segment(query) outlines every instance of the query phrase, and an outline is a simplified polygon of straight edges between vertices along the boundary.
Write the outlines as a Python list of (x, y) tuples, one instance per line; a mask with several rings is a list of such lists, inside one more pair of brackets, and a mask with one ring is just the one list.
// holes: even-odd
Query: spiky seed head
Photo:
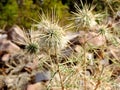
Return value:
[(96, 19), (97, 20), (101, 21), (100, 20), (102, 19), (103, 15), (101, 14), (94, 14), (93, 11), (95, 7), (96, 6), (86, 5), (87, 4), (83, 5), (83, 4), (81, 1), (82, 5), (82, 10), (77, 3), (76, 5), (75, 3), (75, 6), (76, 12), (72, 12), (74, 16), (72, 19), (73, 20), (75, 20), (76, 24), (76, 26), (79, 30), (79, 28), (86, 29), (90, 29), (97, 25)]
[(40, 16), (41, 20), (38, 24), (34, 25), (37, 26), (38, 30), (39, 28), (40, 33), (39, 46), (40, 46), (42, 50), (44, 50), (48, 52), (48, 50), (51, 54), (55, 54), (56, 52), (58, 53), (64, 46), (67, 41), (65, 38), (64, 33), (65, 35), (64, 28), (60, 26), (59, 25), (59, 19), (58, 21), (53, 13), (52, 16), (52, 17), (45, 16), (45, 14), (44, 14)]
[(53, 51), (51, 52), (58, 51), (62, 48), (63, 37), (64, 39), (62, 28), (58, 26), (54, 25), (56, 24), (51, 24), (48, 30), (46, 30), (42, 33), (43, 35), (40, 40), (40, 43), (42, 47), (44, 47), (48, 50)]
[(107, 36), (110, 32), (110, 29), (107, 24), (102, 25), (104, 24), (98, 26), (98, 30), (99, 34)]
[(26, 47), (27, 52), (31, 54), (36, 54), (38, 52), (39, 48), (37, 44), (38, 43), (29, 43)]

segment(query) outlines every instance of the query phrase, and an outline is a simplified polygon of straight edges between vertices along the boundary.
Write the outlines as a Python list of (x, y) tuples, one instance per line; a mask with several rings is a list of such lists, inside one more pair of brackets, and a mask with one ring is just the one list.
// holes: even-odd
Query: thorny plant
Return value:
[(108, 24), (101, 24), (103, 25), (99, 25), (98, 28), (98, 33), (101, 35), (105, 36), (107, 41), (111, 44), (118, 45), (119, 45), (119, 41), (117, 37), (119, 34), (118, 32), (119, 30), (116, 31), (115, 29), (116, 29), (115, 23), (114, 25), (111, 26), (113, 27), (108, 27)]
[[(118, 85), (115, 81), (111, 79), (113, 71), (112, 65), (116, 64), (114, 63), (105, 67), (104, 62), (106, 61), (103, 59), (107, 59), (108, 62), (110, 58), (110, 56), (101, 58), (92, 58), (93, 63), (94, 62), (93, 66), (91, 66), (89, 61), (87, 57), (87, 53), (88, 51), (86, 47), (86, 44), (83, 44), (83, 52), (85, 53), (79, 53), (80, 55), (80, 57), (72, 58), (73, 60), (70, 61), (75, 61), (75, 59), (78, 59), (77, 66), (72, 63), (72, 67), (70, 68), (71, 67), (61, 65), (61, 68), (64, 73), (65, 83), (66, 81), (66, 87), (75, 88), (73, 89), (77, 88), (77, 90), (81, 90), (79, 89), (86, 90), (102, 90), (100, 89), (107, 90), (105, 89), (109, 90), (111, 89), (118, 90), (114, 88), (118, 88), (117, 85)], [(113, 36), (114, 28), (113, 26), (112, 28), (107, 25), (99, 25), (96, 21), (98, 17), (99, 20), (102, 15), (103, 14), (98, 14), (94, 15), (93, 13), (93, 9), (95, 8), (92, 8), (86, 5), (83, 5), (83, 3), (81, 3), (82, 5), (82, 9), (76, 4), (75, 3), (76, 12), (73, 12), (74, 15), (73, 20), (76, 20), (77, 23), (76, 24), (77, 29), (82, 28), (82, 30), (86, 30), (84, 29), (90, 30), (91, 28), (92, 27), (96, 25), (98, 26), (97, 30), (98, 35), (102, 35), (106, 37), (106, 40), (110, 41), (113, 43), (109, 45), (113, 45), (114, 41), (117, 41), (115, 40), (111, 41), (112, 38), (116, 38), (116, 36), (114, 34)], [(103, 50), (103, 47), (99, 47), (97, 48)], [(87, 67), (92, 67), (92, 69), (88, 70), (90, 69)], [(85, 38), (86, 38), (86, 36), (82, 37)], [(92, 76), (91, 73), (94, 73)], [(95, 52), (98, 54), (100, 53)], [(116, 45), (119, 46), (119, 44)], [(105, 48), (108, 49), (108, 47)], [(87, 32), (89, 32), (88, 30)], [(64, 67), (64, 71), (63, 69)], [(66, 78), (65, 76), (66, 74)], [(68, 59), (69, 61), (69, 58)], [(102, 61), (99, 61), (100, 60)], [(114, 86), (115, 85), (117, 86)]]
[(82, 7), (81, 9), (77, 3), (75, 3), (75, 6), (76, 12), (72, 12), (74, 16), (72, 19), (73, 20), (75, 20), (76, 26), (78, 29), (84, 29), (82, 28), (86, 29), (90, 29), (97, 25), (97, 21), (101, 21), (101, 20), (103, 16), (103, 14), (97, 13), (99, 14), (95, 14), (93, 10), (94, 10), (95, 6), (91, 5), (86, 5), (88, 4), (83, 5), (82, 1), (80, 0), (81, 2)]
[(40, 14), (40, 19), (41, 21), (37, 23), (39, 24), (33, 25), (38, 28), (40, 34), (39, 35), (39, 43), (40, 49), (44, 51), (49, 55), (50, 55), (50, 57), (49, 59), (52, 59), (50, 60), (55, 59), (51, 57), (51, 55), (55, 56), (56, 57), (55, 61), (57, 64), (57, 69), (59, 70), (57, 70), (59, 74), (61, 86), (62, 88), (62, 90), (64, 90), (64, 87), (63, 82), (61, 76), (59, 65), (59, 59), (58, 55), (59, 56), (62, 49), (66, 47), (66, 45), (68, 42), (67, 38), (65, 36), (65, 31), (69, 29), (70, 27), (70, 25), (65, 25), (67, 26), (61, 27), (59, 24), (59, 19), (57, 19), (56, 15), (54, 10), (53, 9), (51, 15), (47, 15), (49, 14), (45, 15), (43, 12), (41, 16)]
[[(114, 88), (118, 88), (119, 86), (117, 83), (117, 79), (112, 79), (113, 70), (113, 66), (115, 65), (119, 65), (118, 61), (110, 65), (103, 64), (106, 62), (104, 61), (109, 61), (109, 59), (112, 59), (108, 52), (106, 51), (103, 51), (104, 54), (109, 56), (103, 56), (103, 58), (99, 58), (100, 54), (97, 51), (97, 49), (101, 50), (105, 49), (103, 48), (103, 46), (95, 48), (95, 50), (91, 47), (86, 47), (86, 43), (81, 46), (82, 48), (82, 52), (81, 52), (76, 55), (73, 54), (72, 56), (67, 58), (66, 62), (62, 63), (59, 63), (60, 57), (58, 56), (62, 53), (60, 52), (65, 46), (67, 42), (67, 41), (65, 37), (65, 32), (63, 31), (68, 29), (69, 28), (59, 26), (59, 20), (55, 19), (55, 14), (56, 13), (52, 12), (51, 16), (43, 14), (40, 16), (40, 20), (42, 20), (35, 25), (34, 26), (38, 28), (39, 33), (38, 36), (40, 49), (46, 51), (49, 56), (49, 58), (50, 60), (55, 59), (57, 63), (57, 67), (56, 69), (55, 63), (51, 62), (53, 63), (49, 66), (52, 68), (53, 76), (51, 80), (50, 81), (49, 85), (52, 87), (52, 85), (59, 86), (59, 81), (61, 84), (62, 90), (64, 90), (64, 88), (69, 88), (72, 90), (102, 90), (100, 89), (107, 90), (111, 90), (109, 89), (118, 90)], [(85, 4), (84, 6), (82, 2), (81, 1), (82, 6), (82, 10), (77, 4), (75, 4), (76, 12), (73, 12), (74, 16), (72, 19), (75, 20), (77, 20), (77, 25), (74, 27), (77, 27), (77, 29), (82, 28), (82, 30), (86, 30), (87, 28), (87, 32), (91, 32), (89, 30), (93, 27), (97, 25), (97, 31), (94, 32), (99, 34), (97, 35), (102, 35), (106, 37), (106, 40), (108, 40), (116, 36), (114, 35), (113, 34), (114, 30), (113, 26), (112, 28), (110, 27), (106, 24), (104, 25), (100, 23), (100, 24), (96, 22), (97, 18), (99, 20), (104, 20), (100, 18), (104, 15), (100, 14), (94, 14), (93, 11), (94, 7), (88, 6)], [(92, 53), (91, 51), (92, 57), (90, 61), (88, 57), (88, 53), (91, 48), (93, 49), (93, 51)], [(55, 77), (57, 73), (58, 72), (60, 80), (55, 80)], [(94, 58), (94, 52), (99, 57), (95, 58)], [(107, 45), (105, 48), (107, 50), (109, 50), (109, 43), (107, 48)], [(82, 38), (86, 38), (85, 34)], [(56, 58), (51, 57), (52, 55), (57, 57), (54, 57)], [(55, 81), (58, 84), (54, 84)], [(94, 64), (91, 64), (91, 60), (93, 63)], [(46, 61), (42, 61), (45, 63), (46, 63)], [(110, 45), (114, 45), (112, 44), (114, 43), (110, 44)], [(115, 40), (111, 41), (112, 42)]]
[(39, 48), (38, 41), (34, 35), (34, 32), (31, 30), (30, 29), (29, 36), (27, 35), (28, 36), (27, 41), (30, 41), (26, 43), (26, 48), (25, 48), (28, 53), (32, 54), (36, 54), (39, 50)]
[(66, 38), (65, 37), (65, 29), (66, 31), (69, 27), (70, 26), (65, 26), (63, 27), (59, 26), (59, 19), (57, 19), (57, 18), (54, 11), (52, 11), (52, 15), (51, 16), (47, 15), (44, 14), (44, 12), (41, 16), (40, 14), (40, 20), (42, 21), (38, 22), (39, 23), (35, 25), (39, 30), (40, 35), (39, 36), (40, 40), (39, 38), (39, 43), (42, 49), (48, 52), (50, 52), (51, 55), (53, 53), (54, 55), (57, 51), (58, 54), (62, 48), (63, 49), (67, 43), (68, 42)]
[[(25, 37), (25, 42), (19, 42), (26, 46), (26, 49), (27, 53), (38, 55), (38, 52), (40, 48), (40, 52), (45, 51), (46, 52), (45, 56), (42, 56), (45, 58), (40, 59), (41, 65), (40, 67), (46, 68), (45, 64), (46, 65), (47, 65), (51, 68), (52, 68), (53, 77), (51, 78), (50, 83), (49, 83), (51, 87), (56, 86), (60, 86), (59, 83), (61, 83), (61, 86), (62, 90), (64, 90), (64, 88), (68, 88), (71, 90), (102, 90), (118, 90), (114, 88), (118, 88), (120, 87), (117, 81), (117, 79), (113, 79), (113, 70), (116, 65), (119, 67), (119, 62), (114, 63), (115, 59), (110, 57), (109, 54), (111, 52), (104, 51), (103, 53), (107, 55), (109, 55), (102, 58), (97, 57), (95, 58), (93, 53), (101, 55), (97, 52), (97, 49), (102, 50), (104, 49), (102, 46), (97, 48), (93, 49), (93, 47), (86, 47), (86, 43), (80, 46), (82, 50), (78, 50), (82, 52), (80, 52), (72, 55), (67, 58), (64, 63), (59, 63), (59, 60), (63, 57), (59, 57), (61, 53), (61, 50), (64, 49), (68, 41), (65, 36), (65, 31), (69, 29), (69, 25), (63, 27), (59, 25), (59, 19), (55, 19), (57, 18), (54, 11), (53, 10), (51, 15), (50, 15), (43, 13), (40, 16), (40, 21), (41, 22), (37, 21), (37, 24), (33, 25), (33, 26), (37, 27), (37, 31), (36, 31), (25, 33), (26, 39)], [(97, 30), (98, 35), (102, 35), (106, 37), (106, 39), (110, 39), (114, 36), (115, 38), (115, 35), (113, 35), (114, 29), (105, 24), (105, 25), (97, 23), (96, 21), (97, 19), (101, 20), (101, 14), (94, 14), (93, 11), (94, 7), (85, 5), (81, 2), (82, 6), (82, 10), (77, 4), (75, 4), (76, 12), (73, 12), (74, 17), (71, 19), (76, 20), (77, 20), (77, 29), (81, 28), (85, 31), (87, 28), (87, 32), (91, 32), (89, 30), (93, 27), (97, 25)], [(109, 61), (109, 59), (113, 59), (110, 61), (113, 61), (111, 65), (109, 64), (110, 65), (103, 64), (105, 60)], [(92, 48), (94, 51), (89, 53), (93, 56), (90, 58), (88, 57), (88, 53)], [(55, 80), (55, 76), (56, 76), (58, 72), (60, 80)], [(106, 45), (105, 49), (107, 50), (111, 47), (108, 44), (108, 48)], [(56, 60), (56, 64), (52, 62), (52, 59)], [(50, 61), (51, 59), (52, 64), (46, 63)], [(84, 39), (86, 38), (85, 34), (82, 38)], [(117, 46), (120, 47), (119, 43)], [(53, 84), (56, 82), (58, 84)], [(35, 36), (31, 36), (35, 34)], [(54, 58), (51, 56), (55, 56)], [(93, 62), (91, 65), (91, 61)], [(114, 43), (110, 44), (113, 45), (113, 44)]]

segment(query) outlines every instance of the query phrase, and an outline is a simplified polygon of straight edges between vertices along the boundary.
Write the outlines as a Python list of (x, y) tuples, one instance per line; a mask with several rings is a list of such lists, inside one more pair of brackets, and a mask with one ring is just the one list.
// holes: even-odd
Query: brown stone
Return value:
[(89, 32), (85, 34), (85, 39), (84, 36), (80, 38), (82, 39), (78, 40), (81, 42), (79, 43), (85, 43), (85, 42), (91, 45), (97, 46), (101, 46), (105, 44), (106, 42), (105, 36), (99, 35), (97, 33), (93, 32)]
[(46, 90), (46, 86), (44, 82), (40, 82), (38, 83), (33, 84), (29, 85), (28, 84), (27, 90)]
[(8, 61), (10, 57), (10, 54), (4, 54), (1, 59), (3, 60), (1, 61)]
[(15, 43), (19, 45), (23, 45), (25, 41), (25, 35), (23, 31), (19, 26), (15, 25), (13, 27), (7, 31), (8, 37), (8, 39)]
[(20, 50), (20, 48), (16, 45), (10, 41), (8, 40), (0, 40), (0, 50), (1, 54), (2, 52), (13, 53), (14, 53)]
[(76, 33), (72, 33), (74, 34), (70, 36), (75, 36), (69, 39), (70, 43), (72, 43), (74, 45), (80, 45), (85, 43), (89, 43), (91, 45), (97, 46), (101, 46), (107, 43), (106, 42), (105, 36), (104, 36), (97, 34), (99, 33), (91, 32), (80, 31)]

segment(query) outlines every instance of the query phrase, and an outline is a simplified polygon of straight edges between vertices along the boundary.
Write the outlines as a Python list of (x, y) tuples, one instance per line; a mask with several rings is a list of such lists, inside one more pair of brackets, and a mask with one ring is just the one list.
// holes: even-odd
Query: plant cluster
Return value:
[[(74, 22), (73, 26), (69, 25), (64, 26), (60, 25), (60, 22), (57, 16), (58, 14), (57, 15), (53, 9), (51, 14), (50, 12), (47, 13), (41, 12), (39, 18), (40, 16), (40, 21), (35, 21), (38, 23), (33, 24), (31, 30), (32, 28), (32, 31), (27, 33), (26, 31), (25, 34), (26, 38), (24, 42), (21, 42), (26, 46), (24, 50), (25, 50), (26, 56), (27, 55), (33, 58), (37, 58), (39, 61), (40, 69), (50, 70), (52, 76), (50, 82), (49, 80), (46, 88), (48, 89), (46, 90), (51, 90), (51, 88), (56, 87), (60, 87), (60, 90), (64, 90), (68, 89), (69, 90), (119, 90), (120, 88), (120, 84), (118, 80), (120, 79), (119, 73), (120, 67), (120, 54), (119, 56), (120, 50), (120, 28), (119, 30), (120, 19), (118, 14), (119, 13), (114, 11), (118, 17), (115, 16), (111, 17), (107, 16), (102, 13), (96, 13), (94, 9), (95, 9), (95, 6), (84, 4), (81, 0), (80, 3), (82, 7), (79, 6), (79, 4), (75, 3), (75, 11), (70, 14), (72, 14), (70, 18), (71, 18), (72, 22)], [(72, 38), (72, 40), (67, 37), (67, 30), (71, 29), (72, 28), (75, 33), (77, 33), (76, 37)], [(109, 9), (113, 10), (111, 5), (109, 5), (113, 2), (110, 0), (104, 0), (104, 2), (108, 3)], [(63, 51), (67, 51), (65, 53), (61, 52)], [(67, 58), (64, 58), (65, 54)], [(41, 58), (41, 54), (43, 55)], [(49, 3), (51, 4), (50, 0)], [(119, 1), (115, 1), (118, 2), (119, 4)], [(59, 9), (59, 7), (56, 8)], [(72, 35), (69, 36), (72, 37)]]

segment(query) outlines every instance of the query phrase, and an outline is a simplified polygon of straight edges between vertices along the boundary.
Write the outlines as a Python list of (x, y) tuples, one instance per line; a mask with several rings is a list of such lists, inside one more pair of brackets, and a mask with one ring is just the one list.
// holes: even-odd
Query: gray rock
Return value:
[(39, 82), (43, 82), (41, 81), (45, 82), (43, 81), (49, 81), (51, 76), (50, 73), (50, 71), (40, 71), (42, 72), (38, 72), (35, 77), (35, 81), (36, 83)]
[(0, 40), (5, 39), (7, 39), (7, 34), (0, 34)]

